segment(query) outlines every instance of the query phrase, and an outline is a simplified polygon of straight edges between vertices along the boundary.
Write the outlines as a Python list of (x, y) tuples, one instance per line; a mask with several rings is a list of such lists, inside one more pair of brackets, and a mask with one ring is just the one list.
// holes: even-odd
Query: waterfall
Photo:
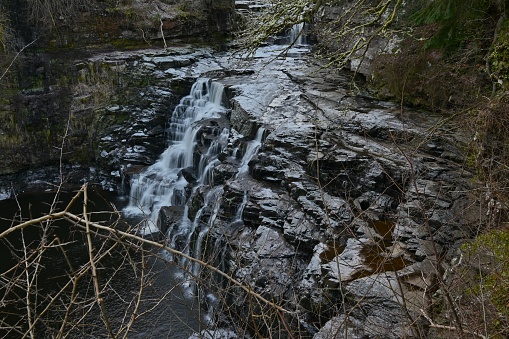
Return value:
[(235, 216), (235, 219), (232, 221), (235, 222), (242, 221), (242, 216), (244, 209), (247, 204), (248, 200), (248, 196), (247, 191), (244, 191), (244, 194), (242, 203), (240, 204)]
[[(207, 193), (205, 197), (204, 202), (200, 209), (197, 211), (193, 223), (189, 219), (189, 209), (186, 205), (179, 233), (172, 235), (172, 244), (174, 245), (175, 241), (173, 239), (179, 235), (184, 233), (187, 237), (186, 245), (184, 252), (189, 255), (189, 244), (191, 243), (191, 239), (196, 229), (199, 227), (202, 216), (205, 212), (209, 212), (210, 216), (205, 228), (212, 227), (219, 210), (221, 198), (223, 191), (223, 186), (216, 186)], [(184, 268), (187, 262), (185, 258), (182, 258), (181, 264)], [(199, 255), (199, 251), (194, 250), (194, 254)], [(211, 214), (210, 212), (211, 207), (213, 207)]]
[[(175, 109), (170, 120), (169, 146), (160, 157), (158, 161), (139, 174), (134, 176), (131, 182), (131, 189), (128, 206), (123, 210), (126, 215), (143, 215), (147, 221), (140, 231), (145, 234), (154, 232), (158, 230), (156, 223), (159, 211), (162, 206), (169, 206), (184, 205), (186, 201), (185, 194), (185, 189), (188, 183), (180, 174), (181, 169), (193, 166), (194, 153), (197, 142), (196, 138), (200, 128), (197, 122), (204, 119), (219, 118), (221, 113), (225, 113), (225, 109), (222, 105), (224, 86), (208, 79), (198, 79), (192, 87), (189, 95), (183, 98)], [(223, 130), (217, 145), (213, 147), (217, 155), (217, 150), (224, 145), (227, 132)]]
[(118, 192), (119, 196), (124, 196), (126, 192), (125, 177), (125, 169), (124, 165), (121, 165), (119, 170), (119, 174), (121, 179), (120, 185), (118, 188)]
[(263, 137), (265, 130), (263, 127), (260, 127), (257, 132), (255, 139), (248, 142), (243, 158), (242, 158), (237, 177), (247, 174), (249, 170), (249, 163), (252, 159), (257, 153), (262, 144)]
[(212, 142), (208, 149), (207, 153), (201, 156), (198, 167), (198, 182), (202, 185), (213, 185), (212, 169), (221, 162), (217, 159), (217, 155), (226, 148), (230, 131), (228, 128), (224, 128), (218, 138), (212, 141)]
[[(192, 88), (189, 95), (183, 98), (175, 109), (169, 122), (168, 141), (169, 145), (157, 161), (142, 172), (132, 177), (129, 204), (124, 210), (126, 214), (143, 215), (147, 220), (140, 232), (147, 234), (158, 231), (157, 220), (161, 206), (183, 206), (183, 211), (180, 221), (169, 225), (165, 240), (168, 246), (196, 258), (202, 258), (204, 252), (213, 251), (211, 261), (222, 269), (227, 269), (223, 259), (227, 249), (221, 246), (222, 242), (219, 238), (207, 245), (207, 236), (216, 225), (224, 191), (223, 185), (214, 186), (213, 169), (222, 162), (218, 158), (219, 154), (226, 152), (231, 133), (236, 133), (228, 128), (218, 128), (218, 123), (209, 124), (210, 120), (217, 119), (226, 114), (226, 108), (222, 105), (224, 87), (207, 79), (198, 79)], [(207, 316), (211, 316), (217, 301), (211, 291), (200, 287), (195, 280), (200, 274), (201, 266), (183, 257), (175, 257), (169, 253), (163, 252), (165, 258), (176, 263), (186, 271), (177, 272), (177, 278), (181, 280), (186, 295), (191, 298), (198, 295), (200, 300), (207, 307)], [(259, 128), (254, 139), (246, 143), (235, 180), (243, 181), (249, 170), (249, 163), (258, 152), (262, 144), (265, 128)], [(249, 189), (245, 186), (242, 202), (238, 207), (233, 222), (242, 222), (243, 211), (249, 200)], [(222, 277), (214, 277), (217, 283), (222, 283)], [(195, 204), (202, 199), (203, 203), (196, 209)], [(197, 153), (201, 154), (197, 160)]]
[[(219, 211), (221, 203), (221, 197), (224, 191), (222, 186), (216, 186), (207, 193), (202, 207), (198, 210), (192, 223), (189, 220), (187, 207), (183, 217), (182, 231), (172, 237), (172, 243), (174, 238), (183, 233), (187, 233), (187, 245), (184, 251), (186, 254), (191, 255), (196, 258), (200, 258), (203, 248), (203, 244), (208, 233), (209, 229), (213, 227)], [(193, 262), (189, 271), (191, 272), (193, 276), (183, 284), (183, 285), (190, 297), (194, 294), (195, 286), (194, 277), (199, 275), (201, 265), (195, 262)], [(185, 267), (189, 264), (187, 259), (182, 257), (180, 260), (181, 267)], [(206, 212), (211, 213), (206, 222), (202, 222), (202, 217)], [(190, 252), (193, 236), (197, 236), (196, 237), (191, 253)], [(198, 236), (195, 235), (198, 230)]]
[(289, 43), (294, 43), (295, 46), (304, 45), (306, 45), (306, 40), (305, 36), (306, 32), (306, 27), (304, 22), (303, 22), (293, 25), (288, 35)]

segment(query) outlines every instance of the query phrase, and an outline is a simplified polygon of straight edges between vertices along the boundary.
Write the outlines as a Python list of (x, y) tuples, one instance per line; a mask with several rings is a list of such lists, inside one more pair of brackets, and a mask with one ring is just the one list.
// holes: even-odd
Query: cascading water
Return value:
[[(198, 79), (191, 89), (190, 95), (184, 97), (174, 111), (169, 126), (169, 145), (158, 161), (143, 172), (132, 178), (129, 204), (124, 210), (125, 214), (145, 215), (147, 221), (141, 232), (147, 234), (158, 231), (157, 220), (161, 206), (183, 206), (181, 222), (169, 225), (165, 240), (169, 246), (195, 258), (200, 258), (205, 250), (205, 243), (208, 233), (213, 229), (220, 210), (224, 189), (222, 185), (214, 186), (213, 169), (222, 162), (217, 158), (219, 154), (225, 152), (232, 131), (228, 127), (219, 128), (219, 123), (213, 124), (212, 120), (219, 120), (226, 115), (227, 110), (222, 104), (224, 86), (206, 79)], [(201, 302), (208, 310), (207, 316), (212, 315), (215, 296), (209, 292), (200, 291), (194, 280), (200, 273), (201, 266), (182, 257), (178, 258), (166, 253), (166, 259), (177, 263), (189, 273), (179, 272), (177, 274), (188, 297), (193, 297), (198, 290)], [(238, 170), (233, 180), (244, 180), (249, 171), (249, 163), (261, 147), (265, 129), (259, 127), (255, 139), (247, 142)], [(222, 268), (225, 249), (220, 247), (221, 240), (217, 239), (212, 244), (212, 260)], [(241, 223), (243, 211), (248, 202), (249, 190), (247, 186), (232, 223)], [(204, 200), (199, 209), (195, 211), (192, 221), (190, 216), (192, 205), (196, 198)], [(191, 184), (184, 178), (183, 169), (193, 172), (196, 176)], [(199, 162), (196, 158), (197, 153), (201, 154)], [(236, 156), (229, 159), (233, 162)]]
[(224, 128), (219, 137), (212, 142), (208, 149), (206, 154), (202, 155), (198, 167), (198, 178), (199, 184), (204, 185), (213, 185), (213, 181), (212, 170), (219, 162), (217, 156), (220, 152), (224, 150), (225, 145), (227, 144), (230, 131), (228, 128)]
[(242, 220), (242, 216), (244, 209), (247, 204), (248, 200), (248, 196), (247, 191), (244, 191), (244, 194), (242, 203), (240, 204), (235, 216), (235, 220), (233, 222), (243, 221)]
[[(202, 252), (203, 244), (205, 238), (209, 230), (213, 226), (220, 208), (221, 198), (223, 191), (223, 186), (216, 186), (207, 193), (203, 206), (197, 211), (194, 221), (190, 229), (188, 229), (188, 244), (192, 243), (191, 239), (193, 235), (196, 236), (191, 254), (196, 258), (199, 258)], [(199, 276), (200, 266), (196, 261), (192, 266), (190, 270), (194, 277)], [(193, 279), (183, 284), (188, 288), (189, 295), (194, 292), (194, 286)], [(185, 258), (181, 258), (180, 263), (182, 267), (186, 267), (188, 263)], [(206, 222), (202, 222), (202, 215), (208, 211), (209, 215)], [(187, 246), (186, 251), (189, 251), (190, 246)], [(195, 233), (198, 231), (197, 237)]]
[[(206, 79), (198, 79), (193, 86), (189, 95), (183, 98), (172, 114), (170, 125), (170, 144), (158, 161), (143, 172), (133, 177), (131, 181), (131, 188), (129, 204), (123, 211), (127, 214), (145, 216), (147, 221), (141, 233), (151, 233), (157, 231), (156, 223), (160, 208), (164, 206), (171, 206), (184, 205), (186, 201), (185, 196), (185, 188), (188, 182), (180, 175), (181, 169), (193, 166), (194, 153), (197, 142), (196, 137), (201, 127), (196, 122), (204, 119), (219, 118), (220, 113), (224, 113), (226, 109), (221, 105), (224, 87), (220, 84)], [(213, 149), (217, 152), (227, 133), (223, 131), (222, 136)]]
[(244, 155), (241, 162), (237, 176), (241, 176), (246, 174), (249, 170), (249, 163), (252, 159), (257, 153), (262, 144), (263, 137), (265, 130), (263, 127), (260, 127), (257, 132), (255, 139), (248, 142)]
[[(227, 111), (222, 104), (224, 86), (206, 79), (198, 79), (191, 89), (190, 95), (184, 97), (174, 111), (169, 126), (169, 146), (157, 162), (132, 180), (129, 206), (124, 210), (126, 214), (140, 214), (146, 216), (148, 220), (143, 233), (157, 232), (156, 225), (160, 207), (183, 205), (183, 214), (180, 223), (169, 225), (166, 243), (171, 247), (198, 258), (202, 250), (203, 243), (209, 229), (213, 225), (219, 211), (223, 186), (213, 186), (212, 170), (220, 162), (217, 158), (227, 145), (230, 132), (229, 128), (215, 129), (209, 146), (204, 150), (205, 145), (198, 139), (201, 127), (210, 128), (210, 121), (221, 118)], [(198, 192), (205, 193), (203, 204), (194, 217), (194, 221), (189, 219), (190, 207), (184, 190), (189, 184), (181, 173), (184, 168), (194, 168), (197, 177), (188, 200), (193, 199)], [(199, 274), (199, 265), (184, 258), (176, 258), (165, 252), (166, 260), (178, 262), (179, 266), (185, 268), (195, 276)], [(176, 274), (184, 280), (182, 284), (188, 296), (194, 296), (196, 284), (182, 272)], [(200, 151), (202, 152), (199, 162), (194, 162), (195, 156)]]
[(305, 23), (301, 22), (303, 23), (296, 24), (290, 29), (289, 36), (289, 43), (292, 43), (297, 46), (306, 44), (306, 37), (305, 39), (306, 28)]

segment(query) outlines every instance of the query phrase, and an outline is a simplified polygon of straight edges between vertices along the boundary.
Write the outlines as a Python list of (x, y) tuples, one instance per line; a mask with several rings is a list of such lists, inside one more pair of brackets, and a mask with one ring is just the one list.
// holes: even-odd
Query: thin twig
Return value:
[[(182, 252), (169, 247), (163, 244), (143, 238), (137, 235), (121, 231), (113, 228), (89, 221), (88, 222), (89, 227), (94, 227), (94, 228), (106, 231), (115, 236), (120, 236), (136, 240), (141, 242), (169, 252), (175, 255), (180, 256), (190, 261), (197, 263), (201, 266), (206, 268), (224, 277), (261, 301), (285, 313), (294, 314), (295, 312), (290, 311), (268, 300), (262, 296), (221, 270), (201, 260), (195, 258)], [(84, 228), (85, 220), (82, 218), (69, 212), (65, 212), (63, 217), (78, 223)]]
[(15, 231), (23, 229), (29, 226), (37, 224), (45, 221), (52, 220), (64, 217), (68, 211), (74, 203), (79, 197), (83, 191), (82, 188), (72, 199), (67, 206), (63, 211), (53, 213), (45, 215), (41, 217), (32, 219), (17, 225), (9, 228), (0, 234), (0, 239), (4, 238), (11, 233), (15, 232)]
[(88, 220), (87, 207), (88, 198), (87, 191), (87, 183), (83, 187), (84, 196), (83, 207), (83, 212), (84, 222), (86, 229), (86, 233), (90, 263), (92, 274), (96, 299), (96, 301), (100, 307), (101, 311), (102, 319), (111, 338), (116, 338), (112, 331), (111, 325), (107, 316), (106, 309), (105, 310), (104, 300), (101, 295), (101, 291), (98, 278), (97, 271), (94, 258), (92, 241), (90, 229), (90, 221)]
[(130, 330), (134, 322), (138, 317), (138, 313), (140, 308), (143, 293), (144, 289), (145, 279), (145, 270), (146, 264), (144, 252), (142, 250), (141, 254), (142, 254), (141, 272), (140, 283), (140, 287), (138, 292), (135, 306), (125, 330), (126, 331), (123, 337), (125, 339), (127, 339)]
[(160, 20), (160, 30), (164, 44), (164, 48), (166, 49), (168, 48), (164, 34), (163, 27), (163, 23), (162, 19), (158, 19)]
[(16, 60), (23, 51), (31, 45), (37, 41), (37, 39), (34, 39), (34, 40), (26, 45), (16, 54), (11, 62), (2, 75), (1, 77), (0, 75), (0, 80), (2, 80), (13, 65)]
[[(454, 331), (458, 332), (459, 330), (457, 327), (444, 325), (434, 323), (432, 319), (421, 309), (422, 310), (420, 310), (424, 317), (429, 323), (430, 324), (429, 326), (434, 328), (447, 330), (450, 331)], [(466, 334), (469, 334), (485, 339), (489, 338), (481, 334), (464, 329), (461, 329), (461, 333), (462, 332)]]

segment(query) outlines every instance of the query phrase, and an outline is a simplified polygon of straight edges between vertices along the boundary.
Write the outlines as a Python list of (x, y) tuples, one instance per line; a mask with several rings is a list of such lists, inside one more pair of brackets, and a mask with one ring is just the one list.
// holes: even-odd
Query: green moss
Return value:
[(481, 254), (492, 259), (490, 267), (486, 267), (490, 273), (484, 276), (482, 281), (476, 287), (471, 290), (472, 293), (477, 294), (481, 291), (487, 292), (492, 303), (500, 314), (509, 314), (509, 230), (494, 230), (480, 236), (471, 244), (465, 245), (464, 248), (467, 252), (473, 255)]
[(42, 74), (40, 75), (36, 75), (32, 77), (32, 82), (31, 80), (32, 85), (32, 89), (44, 89), (45, 85), (45, 80), (43, 75)]
[(139, 39), (141, 40), (124, 39), (119, 38), (115, 39), (112, 39), (107, 42), (113, 47), (124, 50), (144, 48), (145, 47), (149, 47), (150, 45), (146, 41)]
[(501, 27), (496, 40), (494, 44), (492, 53), (488, 56), (491, 68), (492, 76), (506, 87), (505, 84), (509, 79), (509, 20), (506, 19), (503, 23)]
[(26, 140), (23, 135), (17, 134), (0, 134), (0, 147), (6, 147), (8, 148), (17, 147), (24, 144)]

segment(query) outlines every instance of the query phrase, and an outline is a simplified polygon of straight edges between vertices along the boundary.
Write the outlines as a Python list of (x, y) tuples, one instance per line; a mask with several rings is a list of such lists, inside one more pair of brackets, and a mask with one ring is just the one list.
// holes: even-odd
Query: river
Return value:
[[(89, 257), (83, 232), (64, 220), (53, 222), (47, 231), (49, 241), (58, 237), (62, 246), (49, 245), (44, 247), (44, 254), (40, 262), (32, 258), (33, 250), (40, 247), (43, 226), (30, 226), (21, 232), (16, 232), (3, 239), (0, 245), (0, 265), (1, 279), (0, 296), (2, 304), (0, 311), (0, 337), (13, 338), (21, 337), (21, 333), (27, 330), (27, 307), (22, 296), (26, 296), (26, 281), (34, 281), (30, 295), (32, 311), (41, 312), (52, 297), (58, 299), (51, 311), (45, 314), (34, 330), (37, 338), (56, 336), (71, 295), (69, 287), (64, 295), (58, 295), (58, 291), (69, 281), (70, 266), (75, 272), (88, 263)], [(140, 287), (141, 267), (145, 267), (142, 298), (143, 302), (138, 312), (139, 316), (129, 332), (129, 338), (186, 338), (200, 328), (201, 311), (192, 298), (184, 297), (175, 276), (175, 268), (169, 267), (165, 261), (160, 259), (157, 252), (142, 256), (141, 251), (122, 247), (117, 248), (109, 242), (94, 237), (96, 254), (109, 252), (107, 256), (97, 260), (98, 270), (107, 312), (113, 328), (117, 331), (127, 324), (133, 311), (133, 303), (139, 295)], [(71, 310), (66, 330), (71, 338), (97, 338), (106, 336), (98, 308), (91, 306), (94, 298), (90, 269), (78, 285), (77, 297)], [(19, 194), (16, 199), (7, 199), (0, 201), (0, 232), (11, 226), (11, 220), (19, 220), (20, 212), (23, 220), (48, 214), (55, 196), (54, 192)], [(126, 204), (126, 199), (96, 187), (91, 187), (88, 207), (93, 221), (109, 223), (118, 217), (112, 213), (112, 203), (119, 210)], [(74, 196), (74, 192), (60, 192), (57, 212)], [(82, 201), (77, 201), (71, 212), (81, 213)], [(20, 266), (14, 271), (9, 271), (17, 262), (15, 256), (19, 258)], [(28, 260), (24, 261), (25, 255), (23, 242), (26, 246)], [(28, 261), (28, 276), (23, 272)], [(38, 262), (37, 278), (33, 272)], [(135, 223), (140, 220), (130, 219), (128, 223)], [(20, 286), (13, 287), (14, 282)]]

